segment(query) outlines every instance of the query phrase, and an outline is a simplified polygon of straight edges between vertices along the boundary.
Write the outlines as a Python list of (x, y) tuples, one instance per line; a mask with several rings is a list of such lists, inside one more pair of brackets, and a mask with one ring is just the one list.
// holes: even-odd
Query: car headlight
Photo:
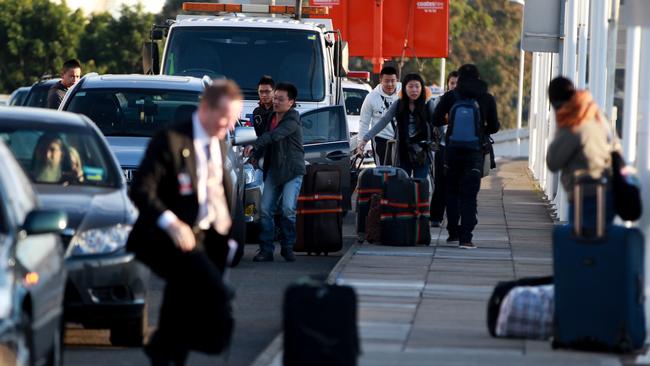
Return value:
[(245, 164), (244, 167), (245, 184), (247, 185), (255, 182), (255, 172), (253, 166), (250, 164)]
[(78, 234), (73, 238), (71, 243), (72, 249), (71, 255), (77, 255), (100, 254), (113, 252), (124, 247), (127, 241), (129, 235), (132, 229), (132, 225), (125, 225), (119, 224), (114, 226), (104, 228), (87, 230)]

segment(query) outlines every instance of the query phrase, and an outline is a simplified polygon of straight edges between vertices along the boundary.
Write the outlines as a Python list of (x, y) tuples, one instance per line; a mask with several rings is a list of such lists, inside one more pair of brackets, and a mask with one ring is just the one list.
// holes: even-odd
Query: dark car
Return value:
[[(61, 365), (61, 357), (63, 306), (66, 272), (63, 262), (64, 252), (59, 232), (66, 227), (66, 216), (63, 212), (43, 210), (29, 180), (4, 143), (6, 136), (0, 133), (0, 217), (0, 363), (6, 366), (7, 358), (16, 360), (18, 365)], [(0, 113), (4, 114), (10, 108), (0, 108)]]
[[(164, 126), (175, 121), (191, 118), (198, 105), (200, 96), (210, 79), (200, 79), (191, 77), (130, 75), (106, 75), (88, 74), (81, 79), (66, 96), (59, 109), (86, 115), (93, 120), (106, 137), (120, 164), (128, 183), (140, 164), (151, 137)], [(237, 202), (231, 209), (231, 214), (234, 219), (233, 238), (240, 243), (245, 243), (246, 229), (244, 215), (244, 193), (245, 179), (243, 165), (242, 148), (234, 143), (234, 134), (238, 134), (239, 143), (247, 143), (240, 138), (247, 133), (254, 140), (254, 128), (238, 127), (235, 132), (226, 139), (229, 146), (226, 166), (231, 166), (233, 189), (229, 194), (231, 202)], [(243, 252), (239, 251), (238, 260)]]
[(30, 107), (43, 108), (47, 108), (47, 99), (50, 88), (61, 80), (60, 78), (49, 79), (41, 80), (33, 84), (30, 89), (28, 93), (22, 106)]
[(20, 87), (12, 92), (9, 98), (7, 105), (10, 106), (22, 106), (24, 103), (29, 92), (31, 87)]
[(140, 345), (146, 328), (147, 310), (145, 303), (149, 272), (124, 247), (133, 223), (137, 216), (137, 212), (127, 195), (127, 187), (120, 168), (106, 141), (94, 123), (85, 116), (69, 113), (32, 108), (0, 108), (0, 136), (7, 144), (31, 180), (44, 207), (63, 210), (68, 216), (68, 226), (62, 235), (68, 279), (65, 295), (66, 321), (79, 323), (88, 328), (109, 328), (111, 332), (110, 341), (115, 345)]

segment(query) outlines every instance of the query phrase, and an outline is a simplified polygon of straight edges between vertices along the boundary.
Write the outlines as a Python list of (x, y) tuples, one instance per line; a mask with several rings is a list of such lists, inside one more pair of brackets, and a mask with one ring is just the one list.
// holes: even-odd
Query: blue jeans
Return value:
[(261, 228), (260, 237), (260, 250), (269, 253), (273, 253), (274, 249), (275, 226), (274, 217), (280, 200), (281, 202), (282, 215), (281, 222), (281, 228), (283, 232), (282, 246), (289, 249), (293, 248), (296, 240), (296, 220), (297, 200), (301, 188), (303, 177), (302, 175), (296, 177), (281, 185), (276, 184), (273, 179), (273, 172), (269, 171), (264, 183), (264, 189), (260, 205), (261, 214), (260, 221)]

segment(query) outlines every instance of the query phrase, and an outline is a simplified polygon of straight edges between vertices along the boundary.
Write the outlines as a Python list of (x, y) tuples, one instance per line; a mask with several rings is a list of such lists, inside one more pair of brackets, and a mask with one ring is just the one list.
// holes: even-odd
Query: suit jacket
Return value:
[[(132, 183), (130, 196), (140, 213), (127, 242), (127, 250), (134, 252), (144, 263), (148, 264), (146, 258), (158, 254), (162, 245), (173, 244), (170, 238), (157, 224), (159, 218), (166, 210), (170, 210), (181, 220), (191, 227), (195, 225), (199, 210), (197, 191), (198, 182), (192, 120), (188, 119), (174, 124), (156, 134), (151, 140), (144, 157)], [(229, 172), (225, 170), (227, 153), (227, 145), (222, 140), (220, 145), (224, 168), (223, 181), (225, 194), (229, 207), (233, 207), (229, 193), (233, 191)], [(167, 243), (157, 243), (164, 240)]]

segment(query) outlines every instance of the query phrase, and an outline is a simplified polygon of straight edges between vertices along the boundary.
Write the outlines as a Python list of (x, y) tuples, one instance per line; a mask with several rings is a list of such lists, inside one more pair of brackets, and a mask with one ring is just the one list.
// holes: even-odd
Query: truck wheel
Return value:
[(148, 311), (146, 303), (142, 312), (142, 313), (139, 317), (125, 321), (110, 328), (110, 341), (113, 346), (130, 347), (139, 347), (143, 345), (144, 337), (147, 330), (148, 321), (147, 320)]

